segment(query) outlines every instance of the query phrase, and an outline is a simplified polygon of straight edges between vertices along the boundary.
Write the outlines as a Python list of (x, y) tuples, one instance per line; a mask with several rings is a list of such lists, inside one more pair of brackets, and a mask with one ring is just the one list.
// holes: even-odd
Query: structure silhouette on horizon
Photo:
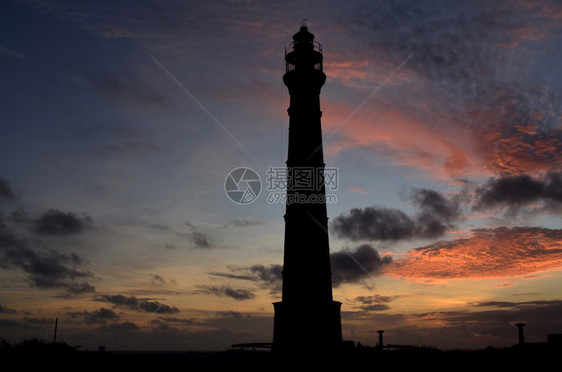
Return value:
[(515, 324), (518, 328), (518, 341), (519, 345), (524, 345), (525, 341), (524, 340), (524, 333), (523, 328), (526, 324), (521, 322), (516, 324)]
[(327, 210), (325, 200), (324, 169), (321, 126), (320, 91), (326, 79), (323, 69), (322, 45), (314, 41), (314, 35), (309, 32), (304, 21), (299, 30), (293, 37), (293, 41), (285, 52), (286, 69), (283, 80), (290, 94), (288, 155), (287, 162), (287, 190), (285, 223), (282, 301), (274, 303), (274, 323), (272, 351), (301, 350), (330, 350), (341, 347), (342, 338), (340, 308), (342, 303), (333, 300), (330, 261)]

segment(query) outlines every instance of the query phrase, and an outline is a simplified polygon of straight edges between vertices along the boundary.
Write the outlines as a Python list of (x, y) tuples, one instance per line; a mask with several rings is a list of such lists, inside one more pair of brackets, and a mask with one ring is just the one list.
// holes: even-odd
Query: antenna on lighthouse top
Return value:
[(307, 19), (303, 19), (301, 22), (301, 27), (307, 27)]

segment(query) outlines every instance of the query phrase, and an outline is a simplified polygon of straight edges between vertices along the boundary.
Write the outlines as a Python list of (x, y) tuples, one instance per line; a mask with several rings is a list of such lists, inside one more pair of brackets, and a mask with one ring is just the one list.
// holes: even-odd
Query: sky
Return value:
[[(342, 302), (342, 338), (373, 346), (378, 342), (377, 330), (385, 330), (384, 343), (467, 349), (510, 346), (518, 342), (516, 323), (524, 321), (526, 342), (545, 342), (549, 333), (562, 333), (562, 77), (562, 3), (555, 1), (466, 1), (459, 4), (446, 1), (77, 1), (7, 0), (0, 7), (0, 337), (14, 343), (32, 337), (51, 341), (58, 317), (57, 340), (91, 351), (104, 344), (108, 350), (225, 350), (235, 343), (272, 341), (273, 303), (280, 300), (284, 225), (283, 187), (279, 186), (287, 155), (289, 94), (282, 81), (285, 49), (304, 20), (322, 47), (327, 78), (321, 94), (325, 162), (334, 175), (327, 200), (334, 299)], [(233, 201), (228, 176), (236, 168), (249, 168), (259, 176), (259, 195)], [(245, 190), (252, 181), (233, 185)]]

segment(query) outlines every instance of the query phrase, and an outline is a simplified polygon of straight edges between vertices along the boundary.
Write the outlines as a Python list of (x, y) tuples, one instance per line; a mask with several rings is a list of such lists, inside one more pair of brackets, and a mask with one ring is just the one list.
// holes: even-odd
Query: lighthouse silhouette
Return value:
[(333, 301), (330, 262), (327, 209), (325, 200), (325, 165), (323, 155), (321, 126), (320, 91), (326, 80), (323, 70), (322, 46), (314, 40), (314, 35), (309, 32), (304, 21), (299, 30), (293, 37), (293, 41), (285, 51), (286, 69), (283, 80), (290, 94), (288, 155), (287, 162), (287, 190), (284, 245), (282, 301), (274, 303), (273, 351), (311, 351), (332, 350), (340, 347), (342, 342), (340, 307), (342, 302)]

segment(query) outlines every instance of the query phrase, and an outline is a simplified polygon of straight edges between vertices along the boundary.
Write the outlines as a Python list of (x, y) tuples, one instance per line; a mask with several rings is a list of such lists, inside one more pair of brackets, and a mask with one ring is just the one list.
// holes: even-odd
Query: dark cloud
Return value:
[[(392, 262), (392, 258), (388, 256), (381, 257), (377, 251), (369, 245), (365, 244), (360, 246), (354, 250), (345, 250), (331, 254), (332, 284), (336, 287), (344, 283), (357, 283), (369, 278), (372, 275), (379, 275), (384, 267)], [(232, 279), (250, 281), (258, 283), (262, 288), (270, 290), (270, 295), (278, 295), (282, 289), (282, 272), (283, 266), (278, 264), (273, 264), (267, 265), (258, 264), (247, 267), (229, 267), (231, 273), (212, 272), (211, 275)], [(254, 297), (253, 293), (245, 290), (226, 291), (230, 287), (203, 287), (204, 291), (219, 295), (226, 295), (235, 298), (245, 299)]]
[(446, 198), (436, 191), (425, 189), (413, 189), (411, 196), (412, 200), (420, 210), (416, 216), (412, 217), (399, 210), (380, 207), (352, 208), (348, 214), (342, 214), (334, 218), (332, 222), (332, 229), (338, 236), (355, 241), (361, 240), (382, 241), (396, 241), (417, 238), (435, 238), (441, 236), (452, 226), (452, 222), (461, 216), (459, 201)]
[(480, 323), (483, 325), (489, 324), (500, 328), (510, 323), (514, 324), (519, 321), (526, 320), (543, 331), (543, 337), (554, 329), (558, 329), (562, 324), (558, 315), (562, 310), (562, 300), (552, 300), (550, 301), (502, 302), (484, 302), (482, 306), (492, 307), (492, 309), (479, 311), (458, 311), (427, 313), (418, 314), (418, 317), (428, 321), (439, 318), (441, 320), (446, 322), (450, 325), (461, 325), (469, 322), (473, 324)]
[(256, 275), (259, 280), (263, 282), (270, 283), (268, 284), (274, 285), (278, 284), (282, 279), (282, 265), (276, 264), (272, 264), (268, 266), (258, 264), (252, 266), (248, 268), (248, 271)]
[(0, 197), (10, 200), (14, 200), (18, 199), (18, 197), (16, 193), (9, 182), (9, 181), (2, 177), (0, 177)]
[(189, 325), (196, 324), (200, 322), (196, 319), (192, 318), (186, 318), (166, 317), (159, 317), (159, 318), (152, 320), (151, 321), (152, 324), (175, 323), (187, 324)]
[(25, 323), (35, 325), (54, 325), (55, 323), (55, 319), (51, 318), (47, 318), (43, 317), (44, 318), (28, 317), (24, 317), (23, 320)]
[(243, 318), (250, 317), (250, 315), (239, 312), (239, 311), (228, 310), (226, 311), (218, 311), (214, 313), (220, 317), (233, 318), (239, 319)]
[(255, 297), (255, 294), (250, 291), (246, 289), (237, 289), (227, 286), (200, 286), (199, 294), (200, 293), (213, 294), (218, 296), (225, 297), (223, 296), (230, 297), (236, 300), (245, 300), (250, 299)]
[(355, 297), (354, 301), (358, 302), (365, 305), (377, 304), (384, 303), (388, 303), (393, 301), (393, 298), (389, 296), (375, 295), (371, 295), (373, 296), (359, 296)]
[(204, 249), (211, 248), (211, 244), (209, 239), (207, 235), (203, 233), (198, 231), (193, 231), (195, 232), (190, 233), (190, 237), (196, 248), (202, 248)]
[[(244, 274), (225, 273), (223, 272), (210, 272), (209, 275), (217, 276), (232, 279), (239, 280), (243, 280), (256, 281), (257, 279), (254, 275)], [(242, 270), (246, 271), (247, 268), (241, 269), (239, 268), (234, 270), (238, 271)]]
[(119, 322), (121, 323), (116, 322), (101, 326), (100, 329), (101, 330), (109, 332), (115, 332), (121, 334), (122, 332), (135, 331), (139, 330), (139, 326), (132, 322), (126, 321), (124, 322)]
[(434, 218), (442, 221), (449, 222), (459, 217), (461, 212), (458, 200), (451, 200), (444, 197), (443, 195), (436, 191), (427, 189), (414, 189), (411, 198), (422, 211), (424, 215), (430, 215)]
[(416, 228), (416, 224), (410, 217), (400, 210), (377, 207), (367, 207), (362, 209), (356, 208), (351, 209), (348, 214), (342, 214), (334, 218), (332, 222), (332, 229), (338, 236), (347, 238), (353, 241), (364, 240), (393, 241), (412, 238), (415, 234)]
[(73, 297), (78, 295), (90, 293), (94, 293), (95, 291), (95, 287), (86, 282), (75, 283), (75, 282), (65, 287), (66, 291), (66, 292), (59, 296), (60, 297), (66, 298)]
[(390, 306), (389, 306), (385, 304), (374, 304), (370, 305), (365, 305), (361, 306), (361, 309), (364, 311), (382, 311), (390, 309)]
[(67, 235), (81, 233), (91, 225), (92, 219), (87, 214), (80, 218), (73, 213), (69, 212), (65, 213), (55, 209), (50, 209), (50, 210), (34, 221), (34, 228), (37, 233), (41, 235)]
[(416, 216), (417, 234), (421, 237), (438, 237), (444, 234), (446, 230), (452, 227), (452, 222), (457, 219), (461, 214), (459, 202), (456, 200), (450, 200), (446, 198), (441, 194), (434, 190), (422, 189), (414, 189), (412, 193), (412, 199), (416, 205), (420, 208), (420, 213)]
[(358, 247), (353, 251), (347, 249), (339, 252), (335, 252), (330, 255), (331, 260), (332, 278), (332, 283), (335, 288), (344, 283), (358, 283), (370, 278), (372, 276), (379, 275), (386, 265), (390, 264), (393, 259), (389, 256), (385, 256), (381, 257), (377, 251), (369, 245), (365, 244)]
[(161, 276), (157, 275), (153, 275), (151, 279), (151, 283), (156, 285), (161, 284), (165, 284), (165, 281)]
[(263, 222), (259, 220), (240, 219), (237, 219), (230, 221), (230, 223), (222, 226), (226, 228), (229, 227), (242, 227), (258, 225), (263, 223)]
[[(72, 296), (94, 292), (95, 288), (86, 281), (94, 276), (92, 272), (81, 269), (85, 262), (84, 257), (73, 252), (63, 252), (53, 249), (45, 251), (33, 248), (32, 244), (38, 244), (37, 240), (25, 237), (22, 232), (7, 223), (0, 214), (0, 268), (9, 269), (19, 269), (25, 272), (30, 283), (36, 287), (50, 289), (56, 288), (65, 290), (63, 296)], [(52, 227), (58, 223), (47, 222), (53, 214), (46, 213), (41, 219), (44, 223), (43, 228), (52, 232), (56, 230), (61, 234), (64, 230), (67, 234), (76, 229), (74, 223), (60, 223), (58, 228)], [(12, 214), (8, 220), (12, 223), (27, 225), (28, 219), (25, 212), (20, 211)], [(31, 233), (36, 233), (35, 228)], [(70, 219), (74, 219), (72, 214)]]
[(0, 313), (7, 314), (13, 314), (17, 313), (17, 310), (13, 309), (10, 308), (1, 304), (0, 305)]
[(369, 312), (373, 312), (382, 311), (390, 309), (390, 306), (386, 304), (392, 302), (394, 299), (389, 296), (373, 295), (375, 296), (359, 296), (354, 299), (354, 302), (361, 304), (357, 307), (362, 311)]
[(265, 265), (259, 264), (258, 264), (247, 267), (237, 267), (229, 266), (230, 272), (226, 273), (216, 272), (208, 273), (211, 275), (223, 277), (231, 279), (241, 280), (245, 280), (259, 283), (262, 288), (269, 289), (271, 295), (276, 295), (281, 291), (282, 285), (282, 265), (276, 264)]
[(75, 318), (82, 319), (85, 323), (90, 324), (105, 324), (109, 321), (114, 321), (119, 319), (119, 315), (112, 310), (103, 308), (99, 308), (101, 309), (91, 312), (87, 311), (79, 312), (67, 312), (67, 316), (71, 318)]
[(117, 307), (122, 307), (127, 308), (134, 311), (143, 312), (173, 313), (179, 312), (179, 309), (176, 307), (163, 304), (157, 301), (152, 301), (145, 299), (140, 299), (134, 296), (129, 297), (121, 295), (100, 295), (95, 298), (98, 301), (110, 303)]
[(25, 223), (29, 222), (29, 216), (27, 212), (23, 209), (19, 209), (14, 211), (8, 216), (9, 221), (16, 223)]
[(537, 308), (551, 306), (562, 307), (562, 300), (536, 300), (532, 301), (515, 302), (507, 301), (485, 301), (473, 303), (469, 304), (472, 306), (481, 307), (490, 307), (509, 308), (514, 309), (518, 311), (524, 311), (533, 308)]
[(28, 326), (27, 324), (21, 321), (18, 321), (10, 319), (0, 319), (0, 327), (5, 327), (3, 328), (12, 327), (23, 328), (27, 328)]
[(23, 270), (27, 275), (32, 285), (41, 288), (62, 288), (66, 290), (68, 295), (80, 294), (94, 291), (94, 287), (87, 283), (85, 279), (93, 277), (93, 273), (78, 269), (84, 264), (84, 259), (75, 253), (65, 253), (54, 250), (50, 250), (46, 252), (39, 252), (29, 247), (27, 240), (17, 235), (6, 226), (0, 225), (0, 268), (15, 268)]
[(562, 206), (562, 173), (558, 172), (551, 172), (540, 178), (534, 178), (526, 174), (494, 178), (490, 179), (487, 183), (476, 190), (476, 199), (475, 208), (480, 210), (500, 206), (507, 207), (514, 211), (523, 206), (537, 202), (542, 202), (548, 208), (558, 207)]

